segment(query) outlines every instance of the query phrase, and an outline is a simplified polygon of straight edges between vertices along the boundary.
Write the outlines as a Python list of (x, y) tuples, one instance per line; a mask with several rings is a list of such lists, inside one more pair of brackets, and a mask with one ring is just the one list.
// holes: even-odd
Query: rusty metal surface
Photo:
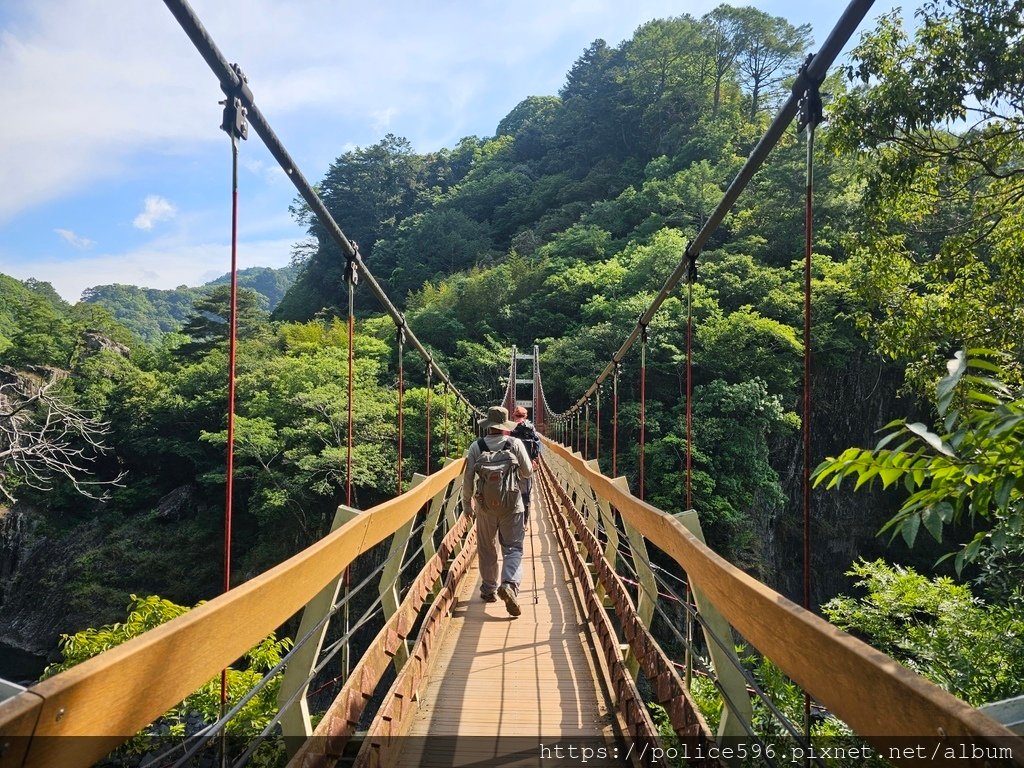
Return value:
[[(686, 745), (690, 754), (707, 754), (706, 745), (713, 741), (709, 727), (694, 703), (674, 666), (640, 619), (624, 584), (604, 557), (602, 545), (572, 504), (568, 495), (558, 483), (548, 483), (557, 497), (551, 508), (560, 510), (559, 530), (566, 539), (563, 543), (570, 556), (572, 568), (586, 588), (586, 599), (590, 621), (594, 624), (613, 675), (617, 694), (621, 684), (617, 667), (635, 690), (632, 679), (622, 662), (619, 641), (590, 574), (592, 567), (598, 583), (613, 606), (624, 636), (653, 688), (657, 702), (665, 708), (680, 743)], [(624, 715), (632, 728), (639, 725), (639, 715), (633, 710), (636, 706), (648, 717), (646, 707), (627, 690), (621, 699)], [(589, 565), (580, 553), (578, 543), (582, 545), (590, 560)], [(645, 734), (630, 734), (638, 742)], [(570, 524), (575, 531), (575, 537), (569, 530)]]
[[(410, 718), (417, 712), (416, 696), (435, 658), (435, 652), (449, 621), (461, 582), (476, 554), (476, 530), (475, 525), (469, 532), (462, 547), (452, 562), (443, 585), (426, 615), (407, 662), (401, 670), (364, 736), (353, 766), (360, 768), (397, 765), (402, 748), (400, 738), (408, 732)], [(464, 515), (460, 519), (458, 528), (464, 530), (469, 521)], [(448, 540), (447, 536), (442, 545), (443, 550)], [(452, 541), (453, 548), (458, 539)]]
[[(410, 586), (402, 603), (378, 634), (359, 661), (332, 704), (328, 708), (313, 734), (288, 764), (289, 768), (321, 768), (334, 765), (341, 756), (361, 717), (400, 645), (408, 636), (418, 617), (419, 612), (437, 581), (452, 560), (449, 574), (424, 623), (414, 656), (428, 655), (434, 636), (430, 616), (436, 616), (438, 602), (444, 602), (446, 595), (454, 595), (454, 590), (466, 569), (467, 553), (472, 554), (476, 548), (461, 542), (469, 526), (469, 520), (463, 515), (445, 536), (436, 552)], [(475, 532), (468, 536), (475, 543)], [(461, 550), (452, 558), (461, 545)]]
[(610, 682), (618, 707), (628, 730), (628, 738), (640, 754), (652, 754), (651, 747), (660, 746), (656, 727), (622, 658), (618, 639), (610, 619), (601, 604), (601, 600), (593, 583), (587, 563), (577, 546), (577, 542), (569, 528), (570, 523), (564, 504), (566, 497), (560, 493), (557, 499), (549, 488), (550, 483), (542, 483), (541, 487), (548, 496), (548, 502), (561, 548), (566, 555), (570, 569), (583, 587), (584, 599), (587, 616), (595, 631), (608, 670), (611, 676)]

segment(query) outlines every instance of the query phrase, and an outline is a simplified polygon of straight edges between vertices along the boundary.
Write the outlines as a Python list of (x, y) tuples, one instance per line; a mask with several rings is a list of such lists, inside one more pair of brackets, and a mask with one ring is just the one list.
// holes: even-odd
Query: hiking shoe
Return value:
[(512, 584), (505, 582), (497, 589), (497, 596), (501, 598), (505, 603), (508, 613), (513, 616), (517, 616), (521, 615), (521, 609), (517, 597), (515, 588)]
[(496, 602), (497, 598), (494, 593), (490, 593), (480, 592), (480, 598), (485, 602), (489, 603)]

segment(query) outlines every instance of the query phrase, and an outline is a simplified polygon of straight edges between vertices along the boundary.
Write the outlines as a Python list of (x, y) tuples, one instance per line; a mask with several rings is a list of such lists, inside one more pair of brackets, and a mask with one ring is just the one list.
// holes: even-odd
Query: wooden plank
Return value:
[[(26, 768), (88, 766), (214, 677), (299, 610), (352, 561), (391, 534), (461, 473), (462, 460), (452, 463), (409, 492), (369, 510), (305, 550), (255, 578), (161, 626), (32, 687), (31, 691), (44, 699), (36, 732), (26, 757)], [(93, 739), (41, 738), (40, 737), (86, 735)]]
[(0, 702), (0, 768), (15, 768), (23, 764), (33, 734), (42, 710), (43, 699), (30, 690), (26, 690), (12, 697)]
[[(444, 566), (455, 556), (469, 523), (465, 517), (461, 517), (454, 528), (448, 531), (438, 550), (418, 575), (397, 612), (391, 616), (362, 655), (351, 675), (324, 714), (313, 734), (315, 738), (306, 740), (289, 761), (289, 768), (306, 768), (332, 764), (341, 753), (348, 739), (355, 730), (366, 706), (373, 695), (391, 659), (387, 651), (386, 639), (394, 634), (396, 626), (407, 623), (411, 626), (412, 621), (403, 622), (403, 618), (417, 616), (424, 600), (432, 592), (424, 586), (438, 577)], [(408, 629), (403, 627), (400, 635), (407, 638)]]
[[(578, 472), (652, 543), (671, 556), (744, 638), (772, 660), (793, 680), (870, 742), (886, 747), (886, 737), (905, 736), (923, 740), (969, 739), (998, 748), (1017, 739), (1008, 729), (881, 653), (792, 602), (723, 559), (699, 541), (675, 518), (625, 492), (559, 445), (545, 438), (545, 446)], [(1024, 766), (1024, 749), (1017, 749), (1011, 764)]]
[[(612, 734), (610, 706), (585, 643), (584, 619), (579, 615), (545, 509), (537, 509), (531, 523), (533, 529), (524, 543), (523, 582), (520, 593), (521, 617), (509, 618), (503, 602), (485, 603), (477, 597), (481, 581), (475, 565), (460, 590), (450, 626), (423, 688), (417, 710), (403, 743), (415, 746), (422, 739), (431, 744), (450, 744), (455, 736), (514, 737), (505, 752), (483, 749), (482, 758), (499, 758), (502, 764), (516, 764), (508, 749), (522, 750), (523, 739), (552, 736), (604, 739)], [(467, 743), (459, 741), (459, 758), (478, 753), (486, 739)], [(402, 753), (396, 764), (418, 764), (421, 755), (414, 750), (409, 754)], [(536, 583), (534, 579), (532, 557), (536, 557)], [(533, 496), (541, 505), (541, 493)]]

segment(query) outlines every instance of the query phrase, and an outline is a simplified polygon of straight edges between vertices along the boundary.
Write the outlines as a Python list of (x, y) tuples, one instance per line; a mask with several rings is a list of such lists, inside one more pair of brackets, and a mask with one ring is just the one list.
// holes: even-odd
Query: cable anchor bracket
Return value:
[(799, 114), (797, 126), (797, 133), (802, 131), (809, 126), (812, 130), (824, 121), (823, 105), (820, 87), (825, 77), (813, 78), (809, 75), (808, 68), (815, 54), (809, 54), (800, 68), (798, 75), (798, 87), (803, 86), (803, 91), (798, 103)]
[(360, 258), (359, 247), (357, 241), (351, 241), (352, 247), (352, 252), (345, 254), (346, 263), (344, 270), (344, 279), (345, 283), (355, 286), (359, 283), (357, 264)]
[(223, 88), (226, 96), (226, 100), (217, 102), (224, 106), (221, 128), (234, 140), (240, 139), (245, 140), (248, 134), (247, 109), (243, 104), (248, 103), (253, 103), (253, 95), (248, 86), (247, 78), (242, 71), (239, 64), (235, 63), (231, 65), (238, 82), (231, 89)]
[(688, 247), (684, 255), (687, 260), (687, 264), (684, 274), (685, 281), (690, 284), (696, 283), (698, 279), (697, 262), (697, 254), (690, 251)]

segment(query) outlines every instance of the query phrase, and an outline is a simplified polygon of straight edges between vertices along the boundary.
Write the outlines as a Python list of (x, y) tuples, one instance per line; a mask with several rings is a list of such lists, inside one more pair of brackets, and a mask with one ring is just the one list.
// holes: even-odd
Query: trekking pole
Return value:
[[(534, 591), (534, 604), (539, 604), (539, 592), (536, 571), (536, 529), (538, 520), (537, 515), (539, 512), (539, 504), (537, 504), (538, 509), (533, 511), (533, 524), (530, 529), (531, 543), (531, 563)], [(531, 492), (530, 497), (532, 507), (535, 495)]]

